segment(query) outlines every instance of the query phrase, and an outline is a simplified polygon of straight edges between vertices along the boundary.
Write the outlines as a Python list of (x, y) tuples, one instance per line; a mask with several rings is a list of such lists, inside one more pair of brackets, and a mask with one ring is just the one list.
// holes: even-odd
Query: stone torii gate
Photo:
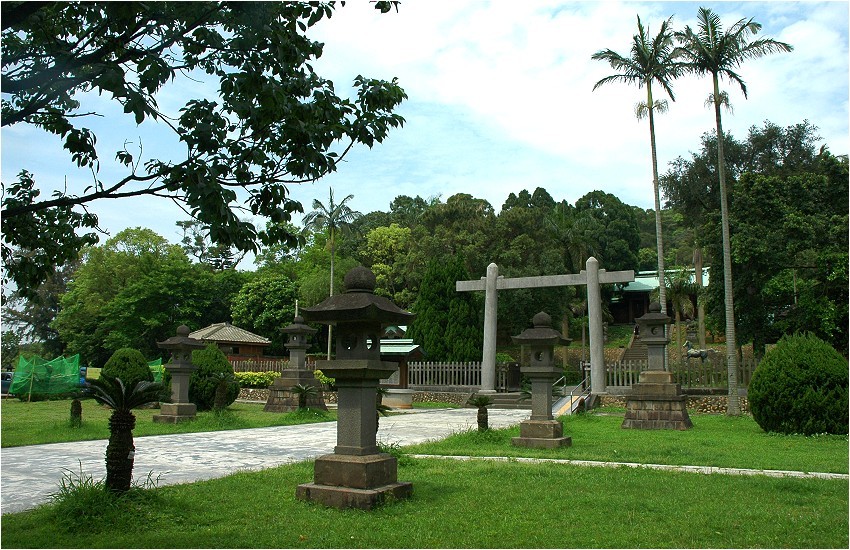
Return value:
[(494, 263), (488, 264), (487, 275), (479, 280), (456, 281), (456, 292), (485, 290), (485, 311), (481, 385), (480, 393), (495, 393), (495, 370), (497, 319), (497, 290), (583, 285), (587, 285), (590, 347), (591, 377), (591, 390), (593, 394), (606, 393), (606, 385), (600, 284), (633, 282), (634, 278), (634, 270), (609, 272), (599, 268), (599, 262), (593, 256), (586, 261), (586, 269), (577, 274), (511, 278), (507, 279), (498, 275), (498, 266)]

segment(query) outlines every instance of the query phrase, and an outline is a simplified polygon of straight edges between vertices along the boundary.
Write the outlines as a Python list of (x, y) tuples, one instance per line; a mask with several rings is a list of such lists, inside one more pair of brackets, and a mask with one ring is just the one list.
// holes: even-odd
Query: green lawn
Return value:
[[(5, 399), (0, 404), (0, 446), (5, 447), (109, 438), (108, 421), (111, 411), (89, 399), (83, 401), (83, 425), (79, 428), (69, 427), (70, 400), (32, 402), (28, 403), (13, 399)], [(277, 426), (336, 420), (336, 410), (327, 412), (314, 410), (285, 413), (271, 413), (263, 411), (264, 403), (233, 403), (224, 413), (200, 412), (196, 420), (175, 425), (153, 423), (152, 416), (159, 413), (159, 409), (141, 409), (134, 411), (137, 420), (134, 436), (141, 436), (214, 431)]]
[(51, 506), (2, 517), (2, 543), (4, 547), (216, 548), (597, 548), (602, 547), (657, 548), (848, 548), (848, 487), (847, 482), (660, 472), (643, 469), (605, 469), (553, 464), (470, 462), (402, 458), (398, 479), (414, 483), (413, 499), (391, 503), (370, 512), (331, 509), (295, 500), (295, 486), (312, 480), (312, 463), (301, 463), (204, 482), (166, 487), (110, 506), (86, 507), (83, 516)]
[(563, 417), (564, 435), (572, 437), (573, 446), (550, 450), (534, 450), (510, 446), (510, 439), (519, 435), (519, 427), (480, 433), (475, 431), (456, 434), (441, 441), (415, 445), (405, 448), (408, 453), (425, 454), (486, 456), (522, 456), (548, 458), (647, 463), (842, 473), (848, 473), (848, 436), (790, 436), (765, 433), (750, 416), (730, 417), (722, 415), (691, 415), (694, 427), (687, 431), (653, 430), (626, 430), (619, 428), (623, 420), (622, 412), (604, 415), (588, 414)]

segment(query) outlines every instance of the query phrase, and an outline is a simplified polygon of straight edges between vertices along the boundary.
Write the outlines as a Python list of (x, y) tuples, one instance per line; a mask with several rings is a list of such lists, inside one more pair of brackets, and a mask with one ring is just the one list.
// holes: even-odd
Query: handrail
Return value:
[(572, 403), (576, 390), (580, 389), (579, 397), (583, 398), (585, 403), (586, 408), (587, 398), (591, 392), (590, 385), (588, 384), (589, 374), (581, 381), (581, 383), (573, 388), (570, 392), (570, 400)]

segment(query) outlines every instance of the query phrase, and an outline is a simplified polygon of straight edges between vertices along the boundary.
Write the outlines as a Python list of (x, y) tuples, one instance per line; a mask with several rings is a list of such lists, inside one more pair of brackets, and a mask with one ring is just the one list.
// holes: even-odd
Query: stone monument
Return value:
[(527, 329), (517, 336), (512, 336), (513, 343), (528, 346), (531, 353), (530, 365), (521, 366), (521, 372), (530, 379), (532, 388), (532, 414), (530, 419), (520, 423), (520, 436), (512, 439), (512, 445), (535, 448), (553, 448), (571, 445), (571, 437), (563, 437), (563, 424), (552, 416), (552, 384), (560, 373), (560, 369), (554, 365), (554, 345), (569, 345), (570, 340), (562, 337), (560, 333), (551, 327), (551, 316), (542, 311), (532, 318), (533, 328)]
[(290, 368), (286, 369), (280, 377), (276, 378), (270, 390), (269, 397), (263, 411), (272, 412), (291, 412), (298, 409), (298, 395), (293, 392), (292, 388), (297, 385), (312, 386), (316, 388), (316, 395), (307, 397), (306, 407), (327, 410), (321, 388), (321, 384), (315, 377), (312, 371), (306, 368), (306, 351), (309, 347), (309, 338), (318, 331), (304, 324), (303, 316), (295, 316), (293, 323), (281, 330), (290, 337), (285, 345), (290, 352)]
[(188, 395), (190, 375), (198, 368), (192, 363), (192, 350), (202, 349), (206, 346), (202, 341), (189, 337), (190, 330), (187, 325), (182, 325), (176, 329), (177, 335), (157, 344), (159, 348), (172, 351), (172, 360), (163, 366), (171, 375), (171, 395), (172, 403), (162, 403), (159, 415), (153, 415), (153, 421), (160, 423), (178, 423), (196, 418), (197, 406), (189, 401)]
[(650, 305), (648, 313), (636, 319), (642, 341), (647, 345), (648, 359), (648, 368), (640, 374), (639, 383), (632, 385), (632, 393), (626, 397), (626, 414), (621, 427), (629, 429), (668, 429), (685, 430), (693, 427), (686, 408), (686, 396), (682, 393), (680, 384), (674, 382), (672, 373), (664, 370), (666, 347), (670, 340), (665, 336), (665, 325), (669, 324), (671, 318), (661, 313), (661, 306), (656, 302)]
[(331, 297), (316, 306), (302, 310), (305, 319), (336, 326), (336, 360), (317, 361), (317, 366), (325, 375), (335, 378), (338, 391), (337, 443), (334, 453), (317, 458), (314, 467), (314, 482), (297, 486), (295, 497), (337, 508), (371, 509), (389, 497), (400, 499), (412, 495), (412, 483), (397, 481), (397, 459), (390, 454), (381, 453), (376, 441), (377, 414), (376, 405), (378, 381), (392, 375), (398, 365), (380, 361), (380, 336), (384, 325), (408, 325), (414, 315), (399, 308), (388, 299), (374, 294), (375, 275), (365, 267), (356, 267), (345, 275), (345, 293)]

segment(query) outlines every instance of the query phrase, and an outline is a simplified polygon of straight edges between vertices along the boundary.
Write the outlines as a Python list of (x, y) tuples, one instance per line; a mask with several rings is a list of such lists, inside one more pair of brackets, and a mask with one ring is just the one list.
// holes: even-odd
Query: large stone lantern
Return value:
[(317, 330), (305, 324), (302, 316), (296, 316), (291, 324), (281, 330), (288, 335), (288, 340), (285, 346), (290, 352), (290, 368), (285, 370), (280, 377), (276, 378), (269, 392), (269, 397), (263, 411), (272, 412), (290, 412), (298, 409), (298, 396), (292, 391), (293, 387), (299, 385), (316, 387), (317, 391), (315, 396), (309, 396), (306, 403), (307, 407), (327, 410), (319, 381), (315, 377), (312, 371), (308, 370), (306, 366), (306, 351), (310, 346), (309, 342), (310, 338)]
[(317, 458), (314, 467), (314, 482), (297, 486), (296, 495), (299, 499), (314, 501), (333, 507), (370, 509), (390, 495), (395, 498), (406, 498), (412, 494), (412, 483), (397, 482), (397, 459), (380, 451), (376, 441), (377, 414), (376, 407), (377, 387), (381, 379), (388, 378), (397, 368), (397, 364), (380, 361), (380, 336), (385, 325), (408, 325), (414, 315), (399, 308), (388, 299), (374, 294), (375, 275), (365, 267), (356, 267), (345, 275), (345, 293), (331, 297), (316, 306), (302, 310), (305, 320), (336, 326), (336, 360), (317, 361), (317, 366), (325, 375), (335, 378), (338, 394), (337, 444), (332, 454)]
[(176, 423), (196, 418), (197, 406), (189, 401), (188, 395), (190, 375), (198, 368), (192, 363), (192, 351), (206, 347), (202, 341), (189, 337), (190, 330), (188, 326), (182, 325), (177, 328), (177, 334), (162, 342), (157, 343), (158, 347), (170, 351), (172, 355), (171, 360), (163, 366), (171, 374), (171, 395), (172, 403), (161, 403), (160, 415), (153, 415), (153, 421), (161, 423)]
[(654, 371), (661, 371), (665, 370), (665, 363), (666, 347), (670, 341), (665, 334), (665, 327), (670, 324), (671, 318), (661, 312), (661, 305), (657, 302), (652, 302), (649, 307), (649, 312), (635, 320), (639, 328), (639, 334), (642, 341), (647, 347), (648, 357), (647, 370)]
[(562, 337), (560, 333), (551, 327), (551, 316), (541, 311), (532, 318), (533, 328), (527, 329), (517, 336), (512, 336), (513, 343), (527, 346), (532, 354), (530, 363), (521, 367), (520, 371), (530, 379), (532, 390), (532, 414), (530, 419), (520, 423), (520, 436), (512, 439), (512, 445), (537, 448), (552, 448), (571, 445), (571, 437), (563, 437), (563, 426), (560, 421), (554, 419), (552, 412), (552, 384), (561, 372), (554, 364), (554, 345), (569, 345), (570, 340)]
[(648, 313), (636, 319), (642, 341), (646, 344), (648, 353), (648, 369), (640, 373), (639, 383), (633, 384), (631, 393), (626, 397), (626, 413), (621, 427), (627, 429), (667, 429), (686, 430), (692, 427), (686, 406), (686, 396), (682, 393), (680, 384), (674, 382), (673, 373), (665, 370), (666, 347), (670, 340), (665, 335), (665, 327), (670, 321), (670, 317), (661, 313), (661, 305), (655, 302), (650, 305)]

